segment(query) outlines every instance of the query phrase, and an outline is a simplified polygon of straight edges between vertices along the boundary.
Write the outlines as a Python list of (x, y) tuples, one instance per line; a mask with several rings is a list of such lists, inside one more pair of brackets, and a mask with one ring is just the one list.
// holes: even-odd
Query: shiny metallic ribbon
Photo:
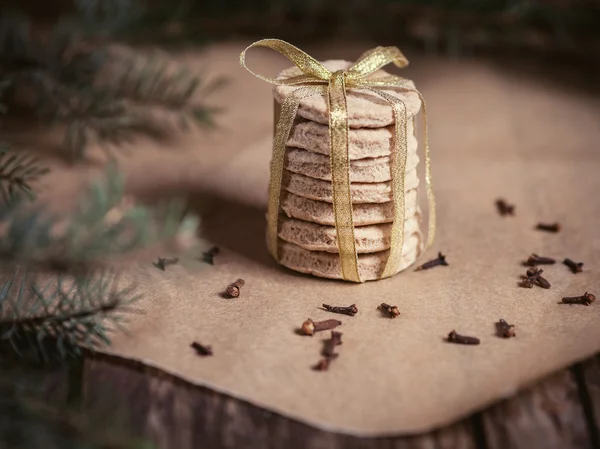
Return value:
[[(379, 96), (391, 105), (394, 117), (394, 128), (391, 167), (394, 214), (389, 255), (381, 278), (389, 277), (398, 271), (404, 242), (405, 198), (405, 174), (407, 155), (407, 117), (406, 106), (402, 101), (380, 89), (393, 88), (416, 93), (421, 100), (423, 108), (426, 184), (429, 207), (429, 226), (427, 247), (432, 245), (435, 235), (435, 203), (431, 176), (429, 147), (427, 137), (427, 118), (425, 101), (420, 93), (411, 87), (407, 79), (391, 75), (368, 79), (369, 75), (391, 63), (400, 68), (407, 67), (408, 61), (397, 47), (377, 47), (366, 52), (348, 69), (331, 72), (315, 59), (289, 43), (276, 39), (263, 39), (252, 44), (240, 54), (240, 64), (258, 78), (274, 85), (290, 85), (299, 86), (282, 102), (275, 132), (270, 172), (269, 195), (267, 221), (267, 237), (268, 251), (278, 261), (278, 226), (280, 198), (286, 146), (301, 100), (314, 95), (327, 96), (329, 108), (330, 159), (332, 176), (334, 217), (343, 279), (361, 283), (358, 267), (358, 259), (355, 242), (349, 174), (347, 96), (347, 89), (367, 89)], [(300, 69), (301, 75), (280, 79), (265, 77), (250, 70), (245, 63), (246, 52), (252, 47), (267, 47), (284, 55)]]

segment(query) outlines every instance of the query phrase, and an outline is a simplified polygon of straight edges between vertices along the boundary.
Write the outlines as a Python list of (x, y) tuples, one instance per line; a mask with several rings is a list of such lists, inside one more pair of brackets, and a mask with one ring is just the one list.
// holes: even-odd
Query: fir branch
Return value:
[(134, 286), (120, 287), (117, 274), (107, 270), (99, 270), (81, 275), (55, 275), (42, 281), (42, 275), (30, 271), (25, 267), (15, 267), (12, 277), (4, 284), (0, 294), (0, 341), (4, 343), (4, 351), (0, 352), (0, 360), (7, 357), (15, 356), (28, 360), (36, 360), (46, 363), (67, 358), (81, 353), (81, 346), (92, 348), (102, 344), (110, 344), (109, 333), (122, 319), (122, 315), (129, 305), (138, 299)]
[(199, 251), (199, 241), (195, 238), (199, 222), (197, 216), (184, 214), (185, 205), (180, 201), (170, 201), (151, 207), (135, 204), (124, 195), (124, 179), (114, 164), (109, 164), (106, 174), (102, 179), (91, 186), (89, 194), (83, 196), (78, 206), (68, 218), (58, 217), (39, 206), (18, 208), (14, 210), (0, 208), (0, 221), (4, 222), (4, 234), (0, 233), (0, 258), (8, 267), (16, 263), (34, 267), (38, 270), (63, 271), (88, 267), (95, 267), (127, 260), (127, 257), (148, 251), (159, 246), (174, 247), (179, 252), (195, 254)]
[(97, 141), (110, 158), (113, 151), (139, 133), (161, 138), (176, 129), (185, 130), (194, 122), (203, 126), (214, 126), (213, 116), (218, 110), (203, 103), (192, 104), (192, 96), (202, 95), (202, 101), (216, 88), (221, 86), (222, 80), (207, 84), (185, 70), (177, 69), (164, 57), (144, 56), (132, 51), (119, 53), (106, 42), (99, 41), (83, 32), (73, 23), (59, 22), (46, 39), (33, 36), (26, 18), (16, 15), (8, 15), (0, 19), (0, 82), (5, 81), (14, 92), (21, 86), (32, 89), (38, 99), (32, 109), (43, 118), (66, 124), (65, 145), (75, 159), (82, 159), (89, 144)]
[(30, 183), (37, 181), (42, 176), (48, 173), (49, 169), (40, 165), (38, 159), (28, 154), (17, 154), (9, 150), (8, 146), (3, 146), (0, 143), (0, 195), (4, 204), (14, 204), (17, 199), (17, 195), (19, 191), (25, 194), (31, 200), (35, 199), (35, 194)]

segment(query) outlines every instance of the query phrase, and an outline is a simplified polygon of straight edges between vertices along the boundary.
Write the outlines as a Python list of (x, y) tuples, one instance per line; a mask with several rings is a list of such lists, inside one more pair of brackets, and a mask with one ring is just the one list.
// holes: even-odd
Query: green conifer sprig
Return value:
[(16, 13), (0, 17), (0, 84), (6, 84), (12, 93), (26, 91), (35, 98), (35, 103), (28, 106), (42, 118), (66, 124), (65, 146), (76, 159), (84, 159), (87, 146), (94, 142), (102, 144), (102, 149), (111, 155), (115, 149), (140, 132), (162, 137), (173, 130), (172, 123), (178, 124), (180, 130), (185, 130), (193, 123), (212, 125), (211, 117), (218, 110), (206, 104), (206, 97), (222, 82), (208, 83), (184, 70), (176, 68), (163, 57), (145, 56), (137, 52), (118, 51), (111, 43), (89, 37), (78, 22), (59, 22), (49, 33), (39, 36), (34, 33), (27, 18)]
[(187, 253), (195, 253), (199, 248), (195, 235), (199, 221), (196, 216), (184, 213), (185, 205), (183, 201), (172, 200), (151, 207), (131, 203), (124, 194), (124, 178), (114, 164), (109, 164), (105, 177), (91, 186), (90, 193), (83, 196), (78, 206), (68, 218), (60, 217), (39, 206), (28, 206), (18, 207), (0, 206), (0, 221), (4, 230), (0, 235), (0, 258), (8, 267), (15, 263), (33, 265), (40, 269), (75, 269), (82, 266), (95, 266), (118, 262), (120, 258), (138, 250), (144, 250), (157, 245), (172, 245)]
[(31, 272), (23, 265), (14, 269), (11, 277), (2, 286), (0, 293), (0, 361), (2, 357), (2, 349), (11, 349), (8, 354), (29, 360), (50, 363), (80, 354), (83, 346), (93, 348), (101, 344), (110, 344), (109, 332), (123, 321), (125, 308), (137, 299), (134, 286), (119, 287), (117, 274), (104, 269), (79, 275), (56, 274), (42, 281), (39, 273)]
[(0, 361), (2, 357), (2, 341), (14, 355), (46, 361), (78, 354), (81, 346), (92, 347), (110, 342), (108, 335), (111, 326), (118, 326), (122, 318), (122, 312), (138, 297), (134, 286), (119, 286), (115, 268), (122, 257), (169, 243), (184, 255), (195, 254), (199, 248), (195, 235), (198, 225), (198, 217), (184, 214), (183, 203), (171, 201), (155, 207), (128, 204), (124, 199), (124, 180), (114, 164), (109, 164), (105, 178), (92, 185), (90, 193), (83, 197), (75, 211), (66, 219), (58, 216), (35, 204), (8, 205), (0, 206), (0, 221), (5, 232), (0, 233), (0, 258), (6, 279), (0, 289)]
[(0, 143), (0, 197), (5, 204), (11, 203), (14, 199), (17, 192), (25, 193), (31, 199), (35, 199), (35, 194), (31, 184), (50, 171), (48, 168), (41, 165), (39, 160), (34, 156), (24, 153), (11, 152), (8, 146)]

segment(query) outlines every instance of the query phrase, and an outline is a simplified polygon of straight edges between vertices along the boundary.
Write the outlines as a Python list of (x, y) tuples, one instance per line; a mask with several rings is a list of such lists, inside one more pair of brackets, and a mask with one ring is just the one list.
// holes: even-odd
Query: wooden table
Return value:
[(218, 448), (247, 449), (251, 448), (322, 449), (451, 449), (474, 448), (499, 449), (560, 449), (600, 447), (600, 354), (555, 374), (503, 401), (450, 426), (422, 435), (381, 438), (360, 438), (323, 431), (214, 391), (192, 385), (156, 369), (134, 362), (100, 354), (91, 354), (84, 361), (82, 370), (77, 369), (75, 375), (80, 376), (81, 384), (72, 372), (62, 374), (70, 377), (71, 385), (80, 387), (84, 403), (90, 405), (102, 400), (108, 390), (125, 403), (133, 429), (151, 440), (161, 449), (209, 449)]

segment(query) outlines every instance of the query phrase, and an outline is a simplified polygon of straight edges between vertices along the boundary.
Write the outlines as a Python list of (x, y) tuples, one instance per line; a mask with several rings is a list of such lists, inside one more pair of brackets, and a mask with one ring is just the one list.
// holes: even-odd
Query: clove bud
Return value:
[(504, 216), (509, 215), (514, 216), (514, 212), (515, 206), (507, 203), (504, 199), (499, 199), (496, 201), (496, 205), (501, 216)]
[(543, 288), (548, 289), (552, 286), (545, 278), (540, 275), (543, 273), (543, 270), (534, 267), (527, 270), (526, 275), (522, 282), (522, 286), (528, 288), (532, 288), (534, 284), (536, 284)]
[(453, 343), (469, 345), (480, 345), (480, 340), (475, 337), (465, 336), (458, 334), (454, 329), (448, 334), (447, 341)]
[(240, 296), (240, 291), (241, 287), (245, 284), (244, 280), (240, 278), (226, 288), (226, 293), (229, 297), (236, 298)]
[(561, 229), (561, 227), (559, 223), (548, 224), (542, 223), (538, 223), (536, 227), (536, 229), (555, 233), (559, 232)]
[(331, 331), (331, 338), (324, 341), (324, 347), (322, 353), (323, 357), (313, 368), (314, 370), (323, 371), (327, 371), (329, 367), (332, 360), (336, 359), (339, 355), (335, 351), (335, 347), (341, 345), (342, 343), (341, 339), (342, 333)]
[(325, 340), (322, 355), (327, 358), (334, 358), (338, 356), (338, 354), (334, 352), (336, 347), (342, 344), (341, 338), (343, 333), (332, 331), (330, 339)]
[(498, 336), (505, 338), (509, 338), (517, 336), (516, 335), (515, 326), (507, 323), (504, 319), (500, 319), (496, 324)]
[(212, 347), (208, 345), (203, 345), (197, 342), (192, 342), (191, 347), (195, 350), (198, 355), (205, 356), (212, 356), (213, 354)]
[(175, 264), (180, 260), (177, 258), (163, 258), (159, 257), (157, 262), (153, 262), (154, 266), (155, 266), (161, 270), (165, 272), (166, 266)]
[(532, 253), (525, 264), (530, 265), (528, 266), (543, 265), (553, 264), (557, 261), (555, 259), (547, 257), (543, 257), (538, 255), (534, 253)]
[(427, 262), (416, 268), (415, 271), (420, 271), (432, 268), (436, 266), (440, 266), (441, 265), (446, 266), (450, 265), (446, 262), (446, 256), (445, 256), (440, 252), (439, 251), (438, 256), (438, 257)]
[(591, 294), (586, 291), (582, 296), (572, 297), (563, 297), (562, 299), (562, 303), (567, 304), (580, 304), (588, 306), (596, 300), (595, 295)]
[(316, 322), (315, 322), (309, 318), (302, 324), (301, 329), (303, 334), (313, 336), (317, 332), (334, 329), (342, 324), (342, 321), (332, 319)]
[(563, 262), (565, 265), (569, 267), (574, 274), (576, 274), (582, 272), (582, 268), (584, 264), (581, 262), (575, 262), (569, 258), (565, 258)]
[(357, 312), (358, 314), (358, 309), (356, 305), (354, 304), (345, 307), (343, 306), (333, 306), (326, 304), (322, 304), (322, 307), (326, 310), (334, 313), (343, 314), (351, 316), (354, 316)]
[(392, 306), (388, 304), (384, 303), (381, 303), (378, 307), (379, 310), (386, 313), (390, 318), (394, 318), (400, 315), (400, 312), (397, 306)]

